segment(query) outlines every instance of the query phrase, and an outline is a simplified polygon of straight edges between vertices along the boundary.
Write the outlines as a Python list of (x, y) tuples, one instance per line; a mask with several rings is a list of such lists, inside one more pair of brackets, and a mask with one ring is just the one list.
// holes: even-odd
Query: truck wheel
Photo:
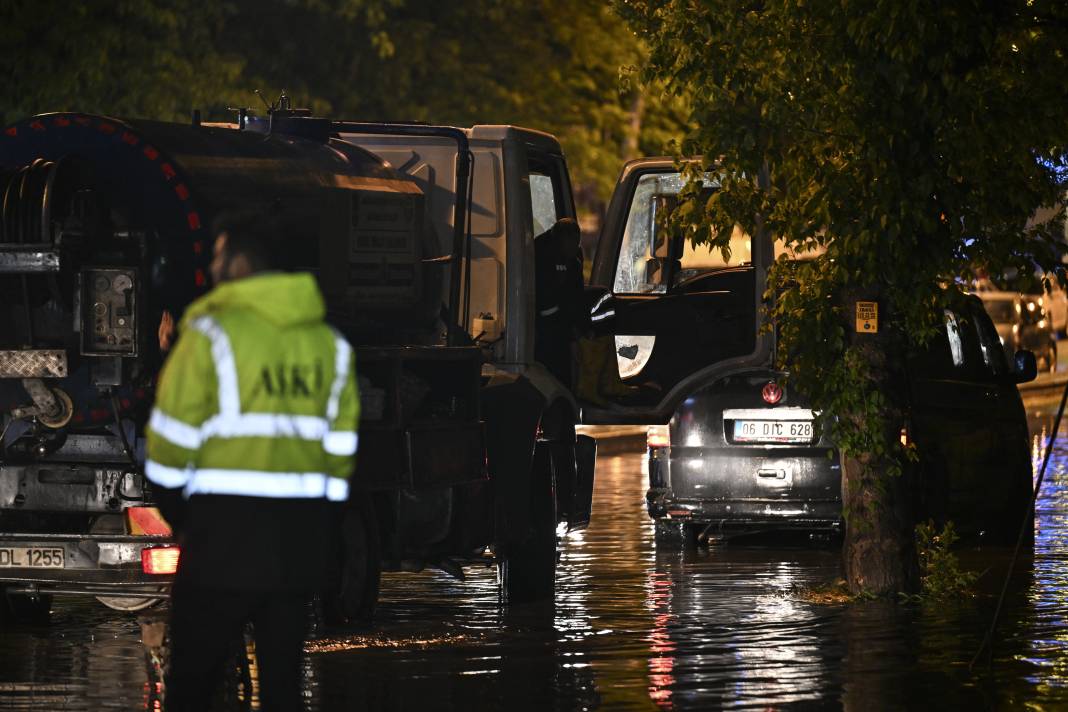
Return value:
[[(148, 609), (158, 604), (163, 599), (159, 598), (125, 597), (123, 596), (96, 596), (97, 600), (105, 606), (113, 610), (125, 612), (136, 612)], [(158, 590), (162, 593), (166, 590), (161, 587)]]
[(324, 595), (323, 603), (325, 622), (332, 626), (369, 625), (373, 619), (380, 587), (381, 559), (379, 532), (373, 503), (365, 501), (346, 509), (342, 516), (340, 528), (342, 546), (335, 564), (337, 568), (330, 577), (332, 589)]
[(526, 538), (508, 547), (504, 559), (499, 565), (499, 577), (505, 599), (507, 603), (524, 603), (552, 599), (555, 592), (555, 575), (557, 559), (556, 516), (556, 498), (550, 452), (548, 445), (537, 445), (532, 471), (530, 506), (530, 526)]

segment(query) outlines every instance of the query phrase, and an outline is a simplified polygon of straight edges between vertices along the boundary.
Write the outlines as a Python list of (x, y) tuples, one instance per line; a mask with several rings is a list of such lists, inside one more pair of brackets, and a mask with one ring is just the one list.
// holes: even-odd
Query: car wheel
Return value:
[(551, 599), (555, 592), (555, 574), (557, 559), (556, 514), (556, 500), (553, 471), (549, 446), (540, 444), (536, 447), (531, 476), (531, 493), (529, 501), (530, 526), (524, 539), (508, 546), (504, 558), (499, 564), (498, 572), (504, 598), (509, 603), (525, 603)]

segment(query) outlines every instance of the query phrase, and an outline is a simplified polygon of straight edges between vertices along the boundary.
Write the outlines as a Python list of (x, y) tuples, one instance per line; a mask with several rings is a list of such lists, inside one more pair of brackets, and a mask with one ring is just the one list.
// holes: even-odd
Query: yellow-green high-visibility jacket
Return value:
[(147, 430), (146, 477), (157, 486), (181, 491), (187, 501), (199, 495), (225, 495), (286, 500), (346, 500), (357, 447), (358, 402), (353, 351), (345, 339), (324, 322), (324, 300), (311, 274), (266, 273), (220, 285), (188, 307), (180, 326), (180, 336), (159, 377), (155, 406)]

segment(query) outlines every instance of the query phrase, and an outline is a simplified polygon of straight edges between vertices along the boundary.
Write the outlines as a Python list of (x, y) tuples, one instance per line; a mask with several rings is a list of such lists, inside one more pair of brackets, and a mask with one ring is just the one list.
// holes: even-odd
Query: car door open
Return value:
[[(770, 364), (773, 336), (760, 330), (763, 294), (774, 245), (768, 235), (749, 236), (737, 228), (730, 238), (731, 254), (729, 260), (717, 249), (693, 245), (669, 227), (667, 219), (686, 181), (671, 159), (642, 159), (626, 164), (608, 210), (595, 257), (588, 291), (593, 335), (588, 341), (609, 342), (613, 357), (593, 360), (584, 357), (579, 391), (588, 395), (583, 406), (583, 421), (589, 423), (665, 423), (681, 400), (729, 371)], [(708, 176), (702, 189), (711, 193), (717, 184)], [(606, 348), (592, 349), (580, 343), (580, 352), (605, 352)]]

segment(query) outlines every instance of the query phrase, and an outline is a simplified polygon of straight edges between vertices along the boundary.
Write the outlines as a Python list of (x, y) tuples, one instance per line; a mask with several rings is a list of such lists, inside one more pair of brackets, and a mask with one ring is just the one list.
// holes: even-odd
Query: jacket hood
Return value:
[(193, 302), (187, 309), (182, 319), (183, 326), (197, 317), (235, 308), (253, 310), (265, 319), (280, 326), (286, 326), (323, 321), (325, 314), (324, 300), (313, 276), (307, 273), (288, 273), (272, 272), (252, 276), (218, 285), (208, 293)]

